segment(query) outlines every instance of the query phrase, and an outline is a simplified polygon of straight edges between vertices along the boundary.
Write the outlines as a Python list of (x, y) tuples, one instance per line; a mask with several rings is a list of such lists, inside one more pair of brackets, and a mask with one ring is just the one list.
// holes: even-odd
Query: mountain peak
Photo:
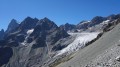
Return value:
[(16, 19), (12, 19), (9, 24), (9, 27), (11, 25), (18, 24), (18, 21)]
[(60, 28), (65, 30), (66, 31), (72, 30), (77, 28), (76, 27), (76, 26), (72, 24), (67, 23), (65, 24), (60, 26)]
[(46, 17), (44, 18), (39, 21), (38, 21), (37, 25), (43, 26), (41, 27), (47, 30), (51, 29), (52, 28), (57, 28), (58, 26), (52, 21)]
[(94, 21), (93, 22), (97, 20), (101, 20), (105, 18), (101, 16), (97, 16), (95, 17), (90, 21)]
[(17, 23), (17, 20), (15, 19), (13, 19), (12, 18), (11, 23)]
[(32, 18), (29, 16), (28, 16), (24, 19), (34, 19)]
[(25, 30), (26, 29), (30, 29), (35, 27), (37, 22), (40, 21), (36, 18), (32, 18), (28, 16), (28, 17), (25, 18), (21, 23), (19, 29)]
[(71, 25), (68, 23), (64, 24), (67, 25)]
[(47, 20), (51, 20), (49, 18), (45, 17), (42, 19)]
[(8, 33), (20, 25), (16, 22), (18, 21), (14, 19), (12, 19), (8, 26), (8, 27), (6, 31), (6, 33)]
[(27, 22), (35, 20), (33, 21), (39, 21), (39, 19), (35, 17), (36, 18), (33, 18), (29, 16), (27, 17), (23, 20), (23, 22), (26, 21)]
[(5, 31), (4, 33), (4, 29), (1, 29), (0, 34), (0, 40), (3, 39), (4, 35)]
[(110, 20), (114, 20), (120, 18), (120, 14), (115, 14), (117, 15), (114, 14), (112, 14), (108, 16), (107, 19)]
[(29, 17), (27, 17), (22, 21), (29, 21), (34, 19), (32, 18), (28, 16)]
[(2, 28), (0, 32), (4, 32), (4, 28), (3, 30)]
[(90, 25), (89, 23), (89, 27), (91, 27), (95, 25), (99, 24), (104, 21), (108, 19), (105, 17), (99, 16), (97, 16), (92, 19)]
[(41, 21), (46, 22), (53, 22), (51, 20), (46, 17), (43, 17), (45, 18), (41, 19)]
[(35, 17), (34, 20), (39, 21), (39, 19)]

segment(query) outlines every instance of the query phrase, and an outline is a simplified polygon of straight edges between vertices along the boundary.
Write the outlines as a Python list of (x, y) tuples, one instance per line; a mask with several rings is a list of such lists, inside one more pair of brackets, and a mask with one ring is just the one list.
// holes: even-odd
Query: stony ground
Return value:
[(120, 67), (120, 44), (119, 46), (120, 42), (120, 41), (108, 49), (103, 52), (103, 53), (99, 55), (94, 59), (87, 64), (86, 63), (86, 67)]

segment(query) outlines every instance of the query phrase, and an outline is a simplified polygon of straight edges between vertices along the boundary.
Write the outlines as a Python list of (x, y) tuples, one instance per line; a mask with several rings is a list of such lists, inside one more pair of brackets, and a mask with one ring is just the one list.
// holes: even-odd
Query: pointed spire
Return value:
[(18, 21), (14, 19), (12, 19), (8, 26), (8, 27), (6, 31), (6, 33), (8, 33), (20, 25), (16, 22)]
[(4, 28), (3, 30), (2, 28), (0, 32), (4, 32)]
[(42, 20), (51, 22), (51, 20), (46, 17), (45, 16)]

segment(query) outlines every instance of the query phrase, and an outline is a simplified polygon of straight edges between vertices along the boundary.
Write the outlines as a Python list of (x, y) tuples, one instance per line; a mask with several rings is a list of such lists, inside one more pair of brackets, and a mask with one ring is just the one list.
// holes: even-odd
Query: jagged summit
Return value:
[[(37, 62), (38, 62), (38, 60), (42, 62), (39, 62), (39, 65), (42, 65), (44, 61), (44, 62), (50, 58), (50, 56), (53, 56), (54, 54), (50, 54), (53, 51), (55, 50), (53, 48), (55, 48), (55, 46), (59, 46), (56, 49), (56, 51), (59, 50), (59, 48), (61, 48), (62, 44), (59, 44), (60, 40), (64, 39), (64, 38), (69, 37), (68, 33), (66, 31), (62, 30), (52, 21), (51, 20), (45, 17), (45, 18), (38, 20), (37, 18), (31, 18), (31, 17), (28, 17), (24, 19), (19, 25), (13, 28), (12, 26), (12, 29), (11, 28), (12, 25), (11, 25), (12, 24), (14, 25), (16, 22), (15, 20), (12, 20), (9, 26), (8, 30), (11, 29), (10, 31), (12, 31), (11, 33), (7, 33), (6, 37), (5, 38), (4, 40), (0, 41), (0, 46), (4, 48), (0, 48), (0, 51), (1, 51), (1, 49), (7, 50), (7, 49), (5, 49), (5, 46), (9, 47), (10, 49), (13, 49), (13, 50), (10, 50), (11, 53), (8, 55), (3, 57), (0, 57), (0, 58), (3, 58), (4, 61), (6, 58), (7, 57), (7, 61), (6, 62), (10, 62), (10, 67), (12, 66), (12, 67), (15, 67), (18, 66), (18, 67), (21, 66), (21, 62), (18, 62), (16, 63), (16, 61), (21, 58), (23, 61), (22, 61), (22, 65), (23, 65), (23, 63), (26, 63), (26, 65), (24, 67), (27, 67), (27, 66), (30, 67), (33, 62), (35, 66), (35, 64), (38, 64)], [(38, 57), (38, 59), (32, 60), (31, 61), (28, 61), (33, 58), (33, 56), (36, 58), (36, 57)], [(2, 61), (0, 61), (0, 66), (6, 63), (3, 61), (4, 63), (1, 63)], [(11, 59), (15, 59), (13, 61), (9, 61), (10, 57)], [(15, 52), (13, 51), (14, 50), (18, 52)], [(15, 55), (12, 55), (13, 52)], [(11, 57), (11, 56), (14, 56), (14, 57)], [(12, 31), (14, 29), (14, 31)], [(17, 55), (19, 55), (18, 57)], [(24, 60), (26, 60), (25, 62)], [(18, 65), (17, 63), (19, 63)], [(24, 56), (23, 56), (24, 53)], [(6, 66), (7, 66), (7, 63)], [(32, 51), (34, 51), (32, 52)], [(19, 54), (19, 53), (21, 53)], [(31, 61), (33, 61), (31, 62)], [(12, 65), (11, 64), (12, 63)], [(13, 24), (14, 23), (14, 24)], [(8, 51), (7, 51), (8, 52)], [(35, 52), (34, 52), (35, 51)], [(16, 57), (16, 58), (15, 58)], [(9, 64), (8, 65), (9, 65)], [(17, 65), (16, 64), (17, 64)]]
[(14, 19), (12, 19), (8, 26), (7, 31), (6, 29), (6, 33), (12, 32), (11, 31), (19, 26), (18, 21)]
[(16, 19), (12, 19), (10, 23), (13, 24), (11, 23), (15, 24), (13, 23), (18, 23)]
[(107, 19), (105, 17), (97, 16), (92, 19), (90, 25), (89, 23), (89, 27), (99, 24)]
[(3, 30), (2, 28), (0, 32), (4, 32), (4, 28)]
[(0, 34), (0, 40), (2, 40), (4, 36), (5, 32), (4, 33), (4, 29), (1, 29)]
[(35, 17), (34, 19), (33, 17), (34, 20), (39, 21), (39, 19)]
[(24, 30), (33, 28), (37, 25), (36, 24), (39, 20), (36, 18), (26, 17), (21, 23), (19, 27), (20, 30)]
[(43, 23), (54, 23), (55, 25), (55, 23), (46, 17), (45, 17), (38, 22)]
[(111, 15), (110, 15), (106, 18), (109, 20), (114, 20), (120, 17), (120, 14), (113, 14)]
[(66, 23), (66, 24), (60, 26), (60, 28), (65, 30), (66, 31), (72, 30), (76, 29), (76, 26), (73, 24)]
[(58, 27), (54, 22), (49, 19), (45, 17), (45, 18), (42, 19), (38, 21), (36, 25), (40, 25), (43, 29), (48, 30), (52, 29), (53, 28), (58, 28)]
[(75, 27), (71, 29), (67, 29), (71, 26), (67, 26), (70, 24), (66, 24), (59, 26), (62, 28), (66, 31), (69, 32), (67, 31), (71, 31), (72, 32), (74, 28), (75, 33), (77, 31), (78, 32), (89, 31), (93, 32), (91, 31), (101, 31), (105, 26), (111, 22), (116, 20), (116, 19), (120, 18), (120, 14), (115, 14), (117, 15), (113, 14), (106, 17), (98, 16), (96, 16), (91, 20), (90, 21), (84, 20), (80, 22), (76, 25), (73, 26)]
[(45, 17), (40, 20), (52, 21), (49, 19), (49, 18)]

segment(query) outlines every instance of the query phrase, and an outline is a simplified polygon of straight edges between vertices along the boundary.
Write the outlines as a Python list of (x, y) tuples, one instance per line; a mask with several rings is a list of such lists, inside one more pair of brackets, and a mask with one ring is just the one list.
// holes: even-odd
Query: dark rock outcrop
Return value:
[(114, 20), (120, 18), (120, 14), (114, 15), (116, 14), (113, 14), (107, 17), (108, 20)]
[(0, 47), (0, 66), (4, 65), (2, 64), (7, 64), (11, 57), (12, 57), (13, 53), (13, 52), (12, 48), (8, 47)]
[(89, 21), (81, 21), (80, 23), (76, 25), (76, 28), (79, 29), (87, 29), (90, 23)]
[(37, 22), (40, 21), (36, 18), (34, 18), (34, 19), (30, 17), (28, 17), (24, 19), (21, 23), (19, 27), (19, 30), (25, 31), (23, 30), (31, 29), (35, 27)]
[(1, 41), (4, 37), (5, 33), (3, 29), (0, 31), (0, 39)]
[(90, 25), (89, 23), (89, 27), (91, 27), (101, 23), (102, 22), (106, 20), (106, 18), (105, 17), (97, 16), (92, 19)]

